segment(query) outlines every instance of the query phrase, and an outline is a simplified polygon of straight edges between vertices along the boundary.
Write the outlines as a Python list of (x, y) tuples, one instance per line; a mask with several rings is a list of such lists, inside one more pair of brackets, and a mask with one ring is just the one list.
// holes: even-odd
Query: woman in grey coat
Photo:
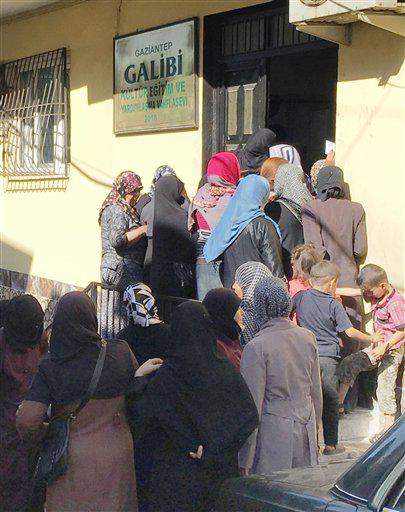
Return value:
[(260, 420), (259, 427), (250, 437), (239, 454), (239, 463), (242, 474), (267, 474), (273, 471), (318, 464), (317, 426), (321, 420), (322, 412), (322, 396), (318, 355), (316, 338), (310, 331), (299, 327), (289, 320), (291, 309), (291, 300), (285, 285), (279, 278), (269, 277), (262, 280), (257, 286), (255, 293), (257, 334), (244, 348), (241, 361), (241, 372), (250, 390), (258, 409)]
[(102, 336), (106, 338), (112, 337), (124, 326), (125, 316), (120, 306), (122, 293), (127, 286), (141, 282), (143, 278), (143, 267), (147, 243), (146, 238), (146, 226), (142, 225), (135, 207), (142, 188), (141, 178), (136, 174), (130, 171), (125, 171), (117, 176), (111, 190), (103, 203), (99, 213), (99, 223), (101, 227), (102, 249), (101, 272), (101, 280), (103, 284), (112, 285), (120, 290), (102, 290), (102, 307), (101, 316)]
[(120, 287), (123, 291), (129, 284), (134, 284), (143, 280), (143, 266), (146, 248), (146, 226), (142, 226), (135, 206), (142, 188), (141, 178), (129, 170), (118, 175), (113, 184), (112, 189), (103, 203), (99, 215), (99, 223), (101, 227), (102, 247), (101, 278), (103, 283)]

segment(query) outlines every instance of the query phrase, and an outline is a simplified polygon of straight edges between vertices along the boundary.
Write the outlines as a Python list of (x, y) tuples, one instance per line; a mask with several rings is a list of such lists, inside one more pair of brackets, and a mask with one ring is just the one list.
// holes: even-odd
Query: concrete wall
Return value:
[(352, 199), (363, 204), (366, 211), (368, 231), (369, 247), (367, 262), (375, 263), (387, 269), (392, 284), (404, 291), (404, 233), (405, 205), (404, 199), (405, 181), (405, 69), (404, 61), (405, 39), (392, 33), (358, 22), (353, 28), (352, 46), (340, 47), (337, 96), (337, 120), (336, 124), (337, 162), (344, 171), (346, 181), (350, 187)]
[[(0, 191), (0, 230), (7, 249), (1, 251), (0, 267), (41, 276), (81, 286), (99, 278), (100, 244), (97, 220), (99, 207), (107, 192), (114, 176), (123, 170), (130, 169), (140, 173), (147, 189), (155, 168), (162, 164), (171, 164), (186, 183), (190, 196), (194, 192), (201, 174), (202, 158), (202, 16), (261, 3), (249, 0), (162, 1), (112, 0), (89, 0), (81, 3), (12, 22), (1, 27), (1, 61), (8, 61), (63, 47), (70, 48), (71, 116), (71, 171), (67, 186), (61, 190), (41, 191), (28, 184), (25, 191)], [(353, 29), (353, 46), (339, 50), (339, 78), (337, 102), (337, 161), (343, 168), (351, 188), (352, 198), (363, 203), (366, 209), (369, 228), (370, 254), (368, 260), (386, 266), (395, 285), (403, 289), (404, 145), (404, 92), (403, 41), (400, 37), (359, 23)], [(200, 129), (191, 131), (145, 135), (113, 136), (112, 78), (113, 74), (112, 39), (117, 33), (123, 34), (187, 18), (200, 16), (200, 78), (199, 83)]]

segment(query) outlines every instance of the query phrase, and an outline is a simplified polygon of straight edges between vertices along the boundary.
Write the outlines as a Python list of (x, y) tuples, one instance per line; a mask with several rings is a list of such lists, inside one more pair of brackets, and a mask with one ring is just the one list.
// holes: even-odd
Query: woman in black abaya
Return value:
[(134, 414), (159, 426), (164, 434), (164, 441), (155, 453), (155, 457), (149, 498), (150, 510), (157, 512), (201, 512), (210, 510), (220, 484), (227, 478), (238, 476), (237, 452), (257, 425), (258, 419), (257, 410), (245, 382), (235, 368), (216, 351), (216, 335), (207, 311), (203, 305), (193, 302), (188, 302), (179, 306), (174, 313), (171, 326), (173, 349), (154, 378), (150, 382), (142, 398), (133, 409)]
[(237, 156), (239, 161), (242, 174), (260, 174), (260, 170), (263, 163), (269, 156), (269, 148), (276, 143), (276, 134), (271, 130), (267, 128), (261, 128), (251, 135), (244, 148), (237, 152)]
[(188, 228), (188, 214), (182, 207), (186, 197), (184, 185), (175, 175), (164, 176), (156, 183), (154, 207), (153, 238), (153, 250), (150, 277), (151, 287), (154, 293), (158, 294), (192, 298), (195, 294), (195, 281), (194, 276), (196, 253), (196, 247), (190, 236)]

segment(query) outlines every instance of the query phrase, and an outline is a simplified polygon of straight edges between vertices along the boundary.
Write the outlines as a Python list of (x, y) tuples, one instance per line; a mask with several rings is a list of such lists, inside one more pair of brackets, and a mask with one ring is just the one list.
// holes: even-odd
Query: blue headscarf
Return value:
[[(256, 218), (265, 216), (263, 208), (269, 197), (270, 189), (268, 181), (263, 176), (253, 175), (249, 175), (240, 182), (223, 215), (209, 237), (204, 248), (204, 256), (207, 262), (213, 261), (219, 256), (232, 244), (247, 225)], [(280, 232), (277, 224), (267, 217), (265, 217), (273, 223), (280, 238)]]

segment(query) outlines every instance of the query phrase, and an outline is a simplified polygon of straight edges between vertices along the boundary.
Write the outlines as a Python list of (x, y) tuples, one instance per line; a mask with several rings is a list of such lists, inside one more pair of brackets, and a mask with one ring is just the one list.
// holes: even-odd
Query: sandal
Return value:
[(339, 403), (338, 408), (339, 412), (339, 416), (341, 417), (344, 416), (345, 412), (344, 404), (343, 403)]

